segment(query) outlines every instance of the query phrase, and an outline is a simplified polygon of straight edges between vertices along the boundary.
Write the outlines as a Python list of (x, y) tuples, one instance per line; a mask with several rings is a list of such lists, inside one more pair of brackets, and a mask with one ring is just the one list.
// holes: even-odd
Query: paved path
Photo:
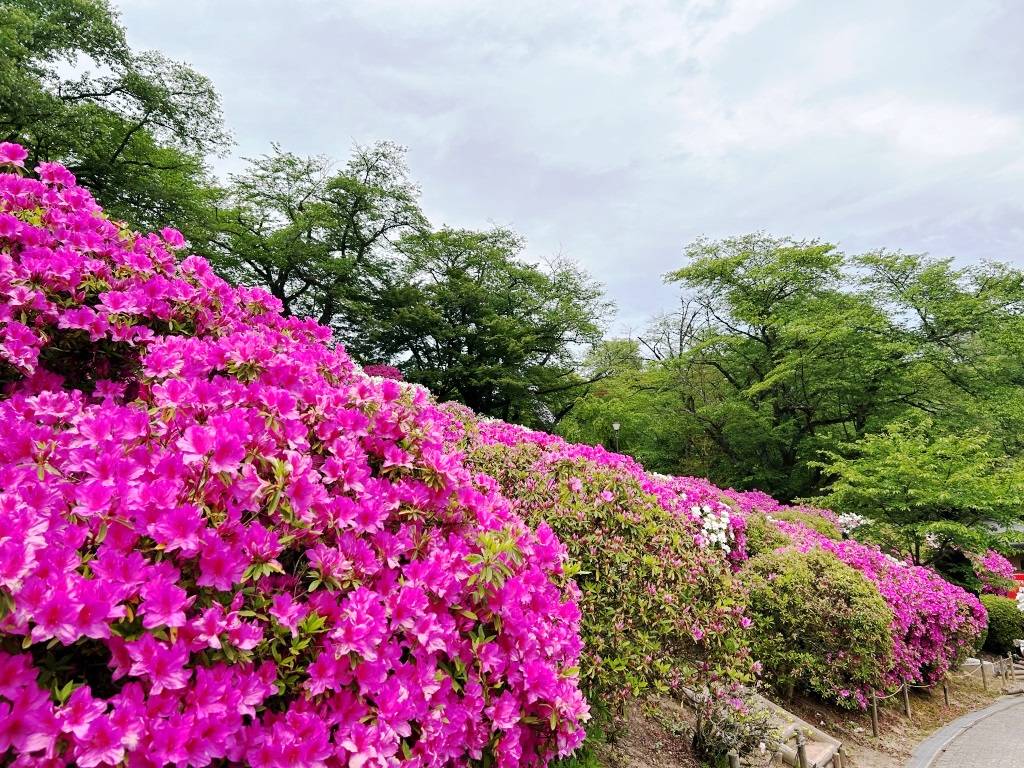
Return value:
[(907, 764), (905, 768), (1024, 768), (1024, 696), (1013, 696), (1001, 699), (987, 708), (964, 716), (944, 727), (920, 744)]

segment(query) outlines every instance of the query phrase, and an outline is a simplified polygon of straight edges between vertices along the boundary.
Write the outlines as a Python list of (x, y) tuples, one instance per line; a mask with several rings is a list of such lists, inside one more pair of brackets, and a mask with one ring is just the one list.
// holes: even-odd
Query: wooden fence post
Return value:
[(872, 732), (874, 737), (879, 737), (879, 726), (878, 713), (877, 696), (876, 692), (872, 692), (871, 711)]
[(908, 719), (911, 719), (911, 710), (909, 696), (909, 685), (905, 684), (903, 688), (904, 710), (905, 714)]
[(798, 762), (799, 768), (809, 768), (808, 758), (806, 752), (806, 738), (801, 732), (798, 736), (797, 747)]
[(985, 663), (984, 660), (981, 660), (981, 673), (983, 684), (983, 689), (987, 691), (988, 687), (987, 680), (987, 675), (985, 667)]
[(738, 755), (736, 750), (730, 750), (728, 753), (729, 768), (740, 768), (740, 763)]
[(942, 687), (943, 687), (944, 700), (945, 706), (949, 707), (949, 699), (948, 684), (946, 679), (943, 679)]

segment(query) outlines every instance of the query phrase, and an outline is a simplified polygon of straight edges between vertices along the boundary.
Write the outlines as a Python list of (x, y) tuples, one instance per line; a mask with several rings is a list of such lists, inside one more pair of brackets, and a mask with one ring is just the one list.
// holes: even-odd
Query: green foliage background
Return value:
[(989, 621), (988, 628), (983, 644), (983, 649), (992, 653), (1004, 655), (1014, 649), (1013, 640), (1024, 639), (1024, 614), (1018, 608), (1015, 600), (993, 595), (982, 595), (980, 599), (988, 612)]

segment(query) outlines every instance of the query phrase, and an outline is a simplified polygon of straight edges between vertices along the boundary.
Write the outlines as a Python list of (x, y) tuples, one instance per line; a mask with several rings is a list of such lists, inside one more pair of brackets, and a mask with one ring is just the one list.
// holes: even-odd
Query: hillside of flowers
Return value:
[[(744, 579), (749, 519), (767, 514), (787, 550), (829, 552), (873, 584), (892, 612), (892, 663), (878, 687), (936, 680), (971, 647), (986, 618), (979, 601), (929, 571), (893, 560), (875, 548), (829, 534), (842, 521), (829, 513), (783, 507), (763, 494), (726, 492), (702, 480), (651, 474), (633, 459), (436, 404), (425, 389), (396, 381), (400, 372), (385, 366), (363, 371), (313, 321), (283, 315), (276, 299), (260, 289), (232, 287), (192, 255), (174, 229), (141, 235), (108, 218), (65, 168), (44, 162), (28, 175), (20, 146), (0, 146), (0, 310), (0, 762), (6, 765), (251, 766), (543, 766), (581, 746), (588, 722), (611, 723), (628, 698), (656, 693), (687, 697), (697, 713), (693, 745), (705, 756), (758, 742), (744, 695), (758, 679)], [(846, 696), (862, 704), (864, 690)]]
[[(884, 638), (890, 645), (883, 674), (870, 685), (834, 688), (830, 697), (845, 706), (864, 707), (872, 690), (891, 691), (902, 685), (932, 685), (973, 650), (987, 619), (979, 598), (944, 580), (930, 569), (901, 562), (874, 546), (847, 537), (863, 520), (836, 515), (826, 510), (787, 506), (762, 493), (722, 490), (701, 479), (647, 474), (634, 459), (489, 419), (475, 420), (460, 412), (454, 436), (469, 452), (471, 462), (492, 474), (526, 520), (547, 520), (586, 573), (579, 581), (583, 590), (584, 682), (592, 675), (598, 683), (616, 686), (614, 693), (672, 689), (677, 684), (705, 683), (703, 689), (715, 701), (730, 701), (740, 713), (744, 707), (732, 681), (750, 681), (745, 632), (751, 623), (738, 605), (731, 615), (721, 609), (733, 599), (743, 602), (743, 563), (747, 560), (746, 521), (753, 514), (766, 514), (780, 536), (779, 547), (805, 552), (822, 550), (860, 573), (876, 589), (891, 613), (891, 626)], [(699, 553), (697, 561), (682, 562), (663, 541), (641, 526), (613, 529), (630, 520), (648, 521), (653, 507), (665, 511), (691, 539), (689, 551)], [(641, 580), (587, 585), (594, 568), (606, 567), (614, 573), (616, 553), (628, 548), (630, 534), (645, 540), (647, 548), (633, 562), (631, 577)], [(991, 552), (984, 559), (992, 571), (1005, 570), (1004, 559)], [(648, 572), (634, 563), (655, 557), (657, 565)], [(679, 582), (664, 578), (664, 573), (687, 573)], [(622, 654), (638, 656), (623, 666)], [(656, 629), (666, 625), (666, 634), (658, 639)], [(830, 659), (829, 664), (841, 669), (841, 659)], [(661, 521), (658, 535), (669, 528)]]

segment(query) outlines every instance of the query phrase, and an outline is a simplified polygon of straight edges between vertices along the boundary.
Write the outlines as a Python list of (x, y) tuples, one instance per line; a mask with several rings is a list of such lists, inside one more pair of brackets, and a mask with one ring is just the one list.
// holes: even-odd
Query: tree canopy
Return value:
[(157, 52), (135, 52), (128, 46), (123, 28), (107, 0), (0, 0), (0, 140), (16, 142), (29, 149), (29, 166), (42, 161), (61, 161), (84, 183), (111, 214), (142, 228), (174, 224), (190, 235), (217, 195), (206, 170), (206, 157), (225, 148), (230, 140), (223, 126), (219, 97), (209, 80), (186, 65), (169, 59)]
[[(636, 340), (644, 358), (588, 395), (562, 428), (578, 438), (606, 439), (583, 422), (585, 414), (617, 412), (630, 451), (656, 460), (659, 470), (706, 475), (717, 482), (743, 488), (759, 487), (786, 498), (817, 496), (852, 466), (844, 458), (872, 461), (883, 450), (927, 463), (945, 439), (980, 440), (988, 457), (1017, 457), (1021, 449), (1024, 280), (1020, 272), (998, 264), (955, 268), (950, 261), (889, 251), (849, 257), (830, 244), (753, 235), (719, 241), (699, 240), (686, 249), (686, 265), (667, 276), (682, 289), (681, 310), (662, 317)], [(929, 512), (905, 496), (915, 515), (950, 518), (969, 510)], [(660, 422), (673, 413), (674, 440), (666, 444)], [(834, 502), (862, 511), (874, 503), (852, 504), (852, 491)], [(900, 443), (913, 435), (922, 442), (914, 447)], [(913, 417), (918, 425), (910, 432), (903, 422)], [(943, 476), (932, 473), (928, 481), (940, 485)], [(877, 479), (877, 466), (864, 473)]]
[(371, 349), (383, 360), (397, 364), (408, 379), (428, 385), (438, 398), (459, 400), (479, 412), (538, 426), (552, 426), (569, 410), (586, 386), (603, 375), (585, 377), (577, 368), (577, 353), (599, 342), (602, 330), (600, 323), (609, 308), (601, 288), (573, 263), (557, 259), (540, 266), (524, 260), (522, 238), (503, 228), (480, 231), (443, 228), (436, 231), (415, 233), (402, 241), (403, 270), (372, 328)]
[(367, 326), (379, 311), (400, 259), (395, 245), (404, 235), (425, 230), (428, 225), (418, 205), (419, 190), (409, 178), (401, 146), (384, 142), (368, 147), (357, 146), (348, 162), (339, 168), (326, 156), (301, 156), (274, 146), (270, 154), (250, 160), (245, 170), (230, 177), (225, 207), (216, 213), (211, 236), (211, 257), (224, 273), (237, 282), (267, 287), (282, 303), (286, 314), (309, 315), (332, 328), (354, 349), (364, 343)]

